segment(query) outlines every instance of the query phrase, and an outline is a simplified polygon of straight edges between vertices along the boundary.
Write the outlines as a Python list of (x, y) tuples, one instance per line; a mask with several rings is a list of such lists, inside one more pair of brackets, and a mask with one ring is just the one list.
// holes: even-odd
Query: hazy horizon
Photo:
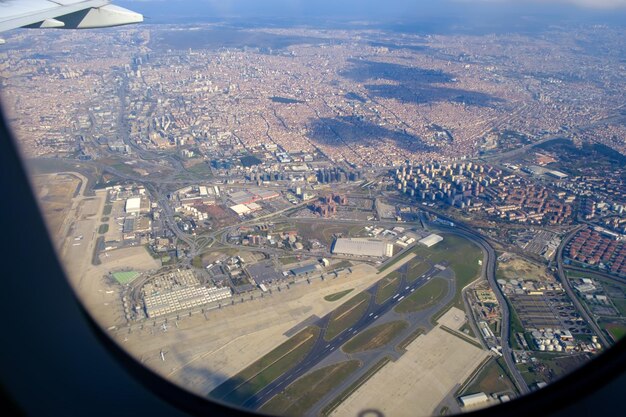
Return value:
[[(427, 1), (391, 0), (386, 2), (349, 0), (340, 2), (325, 0), (313, 2), (294, 0), (271, 0), (267, 1), (239, 0), (214, 1), (190, 0), (167, 1), (159, 0), (120, 0), (115, 3), (145, 14), (147, 24), (166, 23), (193, 23), (227, 21), (237, 24), (257, 24), (322, 26), (339, 24), (382, 26), (389, 29), (411, 30), (411, 24), (429, 32), (446, 32), (474, 28), (481, 32), (526, 31), (540, 30), (552, 25), (573, 24), (603, 24), (623, 26), (626, 21), (626, 2), (621, 0), (604, 0), (597, 2), (582, 0), (562, 0), (539, 4), (534, 1), (511, 2), (507, 0), (445, 0), (438, 2)], [(589, 7), (590, 3), (605, 7)]]

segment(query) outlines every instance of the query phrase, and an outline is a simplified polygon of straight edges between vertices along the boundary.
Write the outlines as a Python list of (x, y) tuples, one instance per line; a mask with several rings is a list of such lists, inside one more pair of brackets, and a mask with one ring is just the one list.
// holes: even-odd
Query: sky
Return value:
[(507, 20), (514, 20), (522, 16), (529, 16), (553, 19), (604, 19), (616, 21), (622, 19), (626, 21), (626, 0), (113, 0), (116, 4), (143, 13), (147, 18), (147, 22), (162, 23), (179, 23), (186, 18), (195, 22), (205, 19), (224, 19), (229, 18), (252, 19), (265, 19), (269, 18), (302, 20), (313, 19), (363, 20), (376, 21), (402, 20), (447, 19), (453, 17), (470, 21)]

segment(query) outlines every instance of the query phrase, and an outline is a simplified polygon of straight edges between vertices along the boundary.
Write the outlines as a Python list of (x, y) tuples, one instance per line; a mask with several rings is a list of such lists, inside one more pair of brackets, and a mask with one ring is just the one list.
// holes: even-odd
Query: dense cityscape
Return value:
[(31, 172), (33, 185), (69, 280), (89, 312), (109, 335), (148, 368), (194, 393), (274, 415), (342, 417), (377, 408), (387, 415), (448, 415), (501, 403), (542, 388), (584, 364), (626, 335), (626, 101), (623, 29), (607, 26), (553, 27), (537, 33), (443, 34), (426, 35), (363, 27), (240, 27), (217, 23), (192, 25), (144, 25), (81, 32), (20, 30), (9, 32), (0, 50), (0, 89), (3, 105)]

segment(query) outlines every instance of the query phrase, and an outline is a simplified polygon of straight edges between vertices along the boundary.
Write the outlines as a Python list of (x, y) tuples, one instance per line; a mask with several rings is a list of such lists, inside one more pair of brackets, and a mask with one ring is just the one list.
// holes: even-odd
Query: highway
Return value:
[(510, 341), (510, 310), (505, 296), (500, 287), (497, 283), (495, 274), (496, 268), (496, 256), (495, 251), (487, 241), (481, 236), (473, 231), (462, 228), (454, 227), (448, 227), (437, 225), (437, 229), (450, 233), (462, 236), (478, 245), (483, 251), (485, 255), (482, 271), (483, 278), (487, 279), (490, 286), (494, 291), (502, 312), (501, 340), (502, 356), (507, 366), (517, 388), (522, 395), (529, 393), (530, 391), (527, 385), (515, 363)]
[(303, 360), (269, 384), (260, 391), (241, 404), (244, 408), (257, 409), (273, 397), (281, 392), (285, 387), (310, 371), (318, 364), (353, 337), (369, 327), (391, 310), (403, 299), (425, 284), (433, 277), (442, 271), (437, 268), (433, 267), (410, 284), (407, 280), (407, 264), (397, 270), (401, 273), (402, 279), (400, 283), (398, 292), (382, 304), (376, 304), (375, 298), (378, 287), (378, 283), (366, 290), (371, 296), (367, 310), (353, 326), (343, 331), (330, 341), (326, 341), (324, 338), (332, 313), (323, 317), (311, 325), (319, 326), (322, 330), (312, 349)]
[(563, 250), (567, 244), (579, 230), (584, 225), (575, 229), (562, 240), (558, 248), (556, 257), (557, 263), (557, 267), (559, 279), (572, 302), (580, 313), (582, 317), (592, 329), (593, 331), (598, 337), (605, 348), (611, 345), (604, 333), (593, 319), (577, 297), (573, 290), (569, 281), (566, 276), (563, 265)]

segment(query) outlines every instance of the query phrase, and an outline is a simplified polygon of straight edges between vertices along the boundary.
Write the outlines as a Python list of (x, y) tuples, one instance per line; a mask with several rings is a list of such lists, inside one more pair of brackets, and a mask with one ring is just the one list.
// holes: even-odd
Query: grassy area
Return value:
[(315, 326), (309, 326), (234, 376), (211, 391), (210, 396), (236, 404), (241, 404), (295, 365), (303, 359), (313, 346), (321, 330)]
[(112, 274), (115, 280), (119, 282), (121, 284), (126, 284), (132, 281), (138, 276), (139, 276), (139, 272), (133, 271), (125, 271), (121, 272), (116, 272)]
[(510, 339), (513, 349), (520, 349), (519, 343), (516, 336), (516, 333), (524, 333), (524, 328), (515, 309), (506, 297), (510, 313), (510, 325), (509, 329), (510, 333)]
[(192, 263), (193, 267), (200, 269), (201, 269), (205, 266), (203, 266), (202, 256), (197, 256), (193, 258)]
[(555, 379), (570, 373), (584, 364), (590, 359), (586, 354), (580, 355), (574, 355), (559, 353), (537, 352), (533, 354), (540, 362), (548, 367), (551, 371), (550, 376)]
[(351, 230), (355, 226), (348, 226), (319, 223), (297, 223), (295, 226), (299, 233), (305, 240), (310, 239), (316, 239), (330, 247), (334, 240), (333, 236), (338, 236), (349, 237), (351, 234)]
[(463, 310), (465, 309), (462, 297), (462, 289), (479, 276), (481, 269), (478, 261), (483, 259), (483, 255), (480, 248), (465, 238), (449, 234), (441, 234), (444, 240), (430, 249), (420, 245), (416, 246), (411, 252), (433, 264), (447, 262), (449, 266), (455, 274), (456, 284), (456, 291), (455, 296), (451, 304), (445, 307), (450, 307), (454, 306)]
[(316, 403), (325, 395), (342, 382), (360, 366), (360, 362), (356, 360), (342, 362), (325, 367), (315, 371), (299, 379), (289, 386), (282, 392), (274, 397), (268, 402), (261, 407), (260, 411), (266, 413), (277, 415), (298, 416), (302, 416)]
[(370, 294), (365, 292), (361, 292), (334, 310), (332, 314), (324, 336), (327, 341), (331, 340), (343, 331), (347, 329), (359, 320), (367, 309), (370, 299)]
[(516, 392), (515, 386), (508, 376), (506, 370), (502, 368), (499, 362), (494, 359), (492, 359), (480, 372), (474, 380), (463, 390), (462, 395), (480, 392), (484, 392), (488, 394), (503, 392)]
[(403, 350), (418, 337), (426, 331), (422, 328), (418, 328), (397, 345), (396, 349), (401, 350)]
[(98, 229), (98, 233), (100, 234), (104, 234), (108, 232), (109, 228), (109, 225), (107, 224), (101, 224)]
[(101, 213), (105, 216), (109, 216), (111, 214), (112, 210), (112, 204), (106, 204), (103, 209), (103, 213)]
[(355, 353), (378, 348), (384, 346), (396, 337), (401, 332), (408, 327), (408, 323), (402, 320), (389, 322), (378, 326), (373, 327), (362, 332), (351, 339), (347, 343), (343, 345), (342, 350), (347, 353)]
[(539, 382), (549, 382), (548, 378), (540, 374), (533, 371), (533, 366), (528, 363), (524, 364), (516, 364), (525, 382), (530, 386), (531, 386)]
[(466, 321), (459, 329), (459, 331), (472, 337), (476, 337), (470, 324), (469, 325), (469, 321)]
[(337, 301), (354, 290), (355, 289), (349, 289), (347, 290), (346, 290), (331, 294), (324, 297), (324, 300), (331, 302)]
[(381, 369), (390, 361), (389, 357), (385, 356), (374, 365), (356, 381), (347, 388), (338, 396), (330, 402), (327, 406), (322, 409), (320, 414), (323, 416), (327, 416), (361, 386), (366, 382), (376, 373)]
[(213, 176), (212, 175), (212, 173), (211, 168), (209, 164), (205, 162), (195, 163), (194, 165), (187, 168), (187, 171), (201, 176), (205, 178)]
[[(446, 235), (443, 242), (448, 245), (442, 248), (442, 254), (447, 254), (446, 258), (449, 262), (455, 274), (456, 282), (456, 292), (454, 300), (454, 306), (464, 310), (464, 306), (461, 294), (462, 289), (479, 276), (482, 267), (477, 262), (483, 258), (482, 252), (479, 247), (467, 240), (459, 237)], [(433, 261), (440, 262), (438, 259), (430, 259)]]
[(608, 332), (611, 336), (616, 342), (623, 338), (626, 334), (626, 327), (624, 324), (618, 323), (608, 323), (603, 325), (603, 326)]
[(399, 313), (407, 313), (419, 311), (425, 309), (434, 305), (444, 297), (448, 290), (448, 282), (442, 278), (435, 277), (410, 295), (402, 301), (395, 307), (395, 311)]
[(626, 317), (626, 299), (612, 298), (612, 300), (615, 306), (619, 312), (621, 316)]
[(350, 261), (346, 260), (341, 260), (341, 261), (331, 266), (332, 269), (338, 269), (347, 268), (352, 266), (352, 264)]
[(395, 293), (401, 281), (400, 275), (396, 270), (387, 275), (386, 277), (379, 281), (378, 289), (376, 295), (376, 303), (381, 304), (385, 301)]
[(295, 257), (297, 256), (286, 256), (288, 257), (283, 257), (278, 259), (281, 264), (283, 265), (287, 265), (298, 262), (298, 259)]
[(428, 263), (420, 261), (416, 259), (409, 262), (407, 276), (407, 281), (412, 282), (416, 280), (430, 269), (432, 267)]

